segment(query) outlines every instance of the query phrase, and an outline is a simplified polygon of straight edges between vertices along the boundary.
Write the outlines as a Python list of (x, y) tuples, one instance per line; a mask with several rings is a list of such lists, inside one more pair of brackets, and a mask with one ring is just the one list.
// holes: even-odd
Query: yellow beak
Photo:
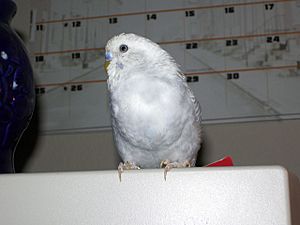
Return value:
[(108, 75), (108, 67), (110, 63), (110, 61), (105, 61), (104, 66), (105, 71)]

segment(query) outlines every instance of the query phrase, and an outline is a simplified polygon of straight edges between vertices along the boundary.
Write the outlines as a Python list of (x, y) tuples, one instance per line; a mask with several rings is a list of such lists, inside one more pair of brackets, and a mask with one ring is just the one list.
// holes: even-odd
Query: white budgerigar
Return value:
[(124, 162), (119, 165), (119, 175), (126, 169), (152, 168), (165, 167), (165, 173), (172, 168), (177, 167), (185, 167), (194, 166), (196, 161), (197, 153), (200, 148), (200, 130), (201, 110), (198, 102), (195, 98), (178, 66), (170, 55), (157, 44), (143, 37), (133, 34), (121, 34), (114, 37), (107, 42), (105, 57), (106, 59), (105, 66), (108, 76), (108, 85), (112, 124), (115, 142), (119, 153)]

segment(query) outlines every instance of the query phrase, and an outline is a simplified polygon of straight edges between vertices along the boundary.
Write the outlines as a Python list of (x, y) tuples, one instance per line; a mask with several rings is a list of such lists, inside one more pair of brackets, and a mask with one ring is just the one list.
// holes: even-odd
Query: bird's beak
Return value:
[(104, 68), (106, 73), (108, 74), (108, 68), (112, 59), (112, 55), (111, 52), (107, 51), (105, 54), (105, 59)]
[(108, 67), (110, 63), (110, 61), (105, 61), (104, 66), (105, 72), (108, 73)]

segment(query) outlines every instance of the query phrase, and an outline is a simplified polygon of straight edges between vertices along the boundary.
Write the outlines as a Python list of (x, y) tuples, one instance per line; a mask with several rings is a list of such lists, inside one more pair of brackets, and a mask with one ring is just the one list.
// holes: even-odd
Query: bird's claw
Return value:
[(169, 160), (164, 160), (160, 163), (160, 167), (163, 168), (164, 168), (164, 180), (166, 181), (167, 172), (168, 172), (173, 168), (182, 168), (191, 167), (191, 163), (190, 162), (186, 160), (186, 161), (180, 163), (178, 162), (172, 162)]
[(125, 163), (121, 162), (119, 163), (118, 170), (118, 174), (120, 182), (121, 182), (121, 175), (124, 171), (125, 170), (129, 170), (138, 169), (139, 171), (140, 167), (136, 165), (134, 164), (136, 163), (126, 161)]

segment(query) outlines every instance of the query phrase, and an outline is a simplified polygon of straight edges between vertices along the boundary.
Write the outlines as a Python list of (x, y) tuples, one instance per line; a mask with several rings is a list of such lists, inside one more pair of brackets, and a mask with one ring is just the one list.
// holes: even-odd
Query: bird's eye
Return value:
[(124, 44), (122, 44), (121, 46), (120, 44), (119, 50), (124, 53), (128, 51), (128, 46)]

